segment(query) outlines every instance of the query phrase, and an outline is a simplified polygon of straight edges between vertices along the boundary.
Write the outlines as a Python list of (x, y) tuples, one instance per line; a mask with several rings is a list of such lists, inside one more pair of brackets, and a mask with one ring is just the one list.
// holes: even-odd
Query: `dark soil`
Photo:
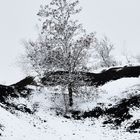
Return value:
[[(136, 133), (138, 128), (139, 130), (140, 128), (140, 119), (133, 121), (131, 125), (128, 127), (127, 126), (127, 131), (132, 133), (132, 132)], [(140, 129), (138, 132), (140, 133)]]

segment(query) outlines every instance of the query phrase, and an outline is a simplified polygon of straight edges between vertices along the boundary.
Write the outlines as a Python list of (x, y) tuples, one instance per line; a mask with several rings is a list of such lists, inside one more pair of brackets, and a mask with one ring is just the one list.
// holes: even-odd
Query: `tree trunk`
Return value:
[(69, 105), (70, 107), (73, 106), (73, 100), (72, 91), (73, 93), (72, 88), (72, 84), (70, 84), (72, 83), (68, 84), (68, 88), (69, 100)]

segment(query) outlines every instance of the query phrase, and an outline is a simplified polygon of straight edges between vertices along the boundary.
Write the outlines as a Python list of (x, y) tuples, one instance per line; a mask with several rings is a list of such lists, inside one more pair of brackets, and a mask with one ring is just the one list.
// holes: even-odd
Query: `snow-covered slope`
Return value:
[(54, 116), (53, 116), (49, 114), (43, 114), (45, 119), (44, 122), (42, 121), (38, 118), (34, 116), (28, 116), (24, 115), (19, 117), (13, 115), (1, 108), (0, 109), (1, 114), (0, 121), (3, 126), (4, 126), (3, 129), (2, 133), (1, 140), (40, 140), (38, 139), (45, 140), (78, 140), (76, 139), (84, 140), (88, 140), (93, 138), (97, 140), (124, 140), (124, 139), (128, 140), (132, 140), (132, 138), (136, 138), (133, 140), (137, 140), (140, 139), (140, 135), (138, 134), (132, 134), (128, 132), (123, 132), (123, 129), (116, 130), (112, 130), (108, 127), (102, 127), (102, 123), (101, 125), (102, 120), (87, 119), (82, 121), (71, 120), (67, 120), (67, 119)]
[[(16, 110), (14, 115), (0, 106), (0, 124), (2, 125), (0, 128), (0, 134), (1, 132), (0, 140), (47, 140), (78, 140), (76, 139), (83, 140), (88, 140), (92, 139), (99, 140), (139, 140), (140, 138), (139, 133), (131, 133), (125, 131), (125, 126), (130, 125), (128, 124), (134, 121), (134, 120), (139, 118), (139, 114), (140, 110), (130, 110), (134, 117), (127, 121), (123, 122), (122, 126), (119, 127), (119, 129), (112, 129), (110, 125), (103, 126), (104, 117), (100, 117), (99, 119), (92, 118), (88, 118), (81, 120), (67, 119), (62, 116), (57, 116), (53, 110), (50, 109), (56, 106), (52, 100), (52, 88), (48, 88), (41, 91), (35, 92), (30, 98), (30, 102), (28, 99), (28, 106), (33, 106), (37, 105), (37, 111), (35, 114), (31, 114), (23, 113)], [(140, 89), (140, 78), (131, 78), (127, 79), (125, 78), (119, 80), (110, 82), (101, 87), (97, 90), (93, 90), (102, 94), (93, 100), (82, 100), (81, 102), (75, 97), (76, 104), (78, 109), (85, 110), (89, 110), (96, 106), (97, 103), (105, 103), (110, 104), (108, 103), (114, 104), (120, 100), (121, 98), (125, 98), (132, 94), (139, 94), (140, 92), (132, 92)], [(26, 102), (19, 98), (18, 102), (26, 103)], [(59, 92), (56, 89), (55, 92)], [(13, 102), (17, 102), (16, 100)]]

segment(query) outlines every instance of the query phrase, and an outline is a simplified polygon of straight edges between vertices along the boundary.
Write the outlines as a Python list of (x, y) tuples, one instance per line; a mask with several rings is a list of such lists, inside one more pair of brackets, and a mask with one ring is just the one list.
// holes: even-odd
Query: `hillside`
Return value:
[(19, 111), (14, 108), (9, 109), (5, 109), (3, 105), (1, 105), (0, 110), (0, 122), (1, 126), (0, 131), (1, 135), (0, 140), (37, 140), (39, 139), (44, 140), (48, 139), (49, 140), (76, 140), (78, 139), (83, 140), (87, 140), (92, 138), (96, 138), (96, 140), (118, 140), (116, 139), (125, 140), (132, 140), (132, 139), (136, 140), (140, 139), (139, 130), (140, 126), (139, 117), (140, 110), (139, 107), (140, 101), (139, 97), (137, 104), (133, 104), (136, 100), (133, 103), (133, 97), (140, 95), (140, 78), (124, 78), (118, 80), (109, 82), (104, 85), (92, 90), (92, 94), (97, 95), (92, 98), (86, 98), (74, 96), (75, 106), (72, 110), (77, 110), (81, 112), (80, 115), (93, 110), (94, 108), (99, 107), (103, 109), (107, 108), (108, 109), (118, 106), (117, 110), (119, 113), (119, 106), (126, 98), (129, 103), (129, 107), (127, 103), (128, 112), (131, 116), (131, 117), (123, 120), (120, 125), (116, 125), (114, 122), (106, 123), (109, 117), (112, 121), (116, 117), (112, 117), (109, 113), (102, 116), (97, 117), (89, 116), (85, 118), (75, 119), (71, 114), (67, 114), (67, 117), (60, 114), (63, 108), (63, 104), (60, 87), (58, 86), (54, 87), (50, 87), (38, 89), (33, 86), (29, 86), (32, 88), (32, 93), (30, 97), (26, 98), (22, 97), (9, 99), (9, 103), (24, 105), (34, 111), (34, 113), (27, 113), (26, 110)]

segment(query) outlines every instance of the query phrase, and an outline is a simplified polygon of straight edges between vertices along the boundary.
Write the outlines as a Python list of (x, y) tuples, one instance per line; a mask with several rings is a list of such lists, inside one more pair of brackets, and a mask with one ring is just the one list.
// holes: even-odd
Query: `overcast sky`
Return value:
[[(83, 7), (83, 11), (81, 12), (79, 20), (83, 23), (84, 27), (89, 31), (96, 31), (100, 35), (104, 35), (108, 36), (110, 40), (114, 43), (115, 47), (120, 53), (127, 52), (133, 55), (140, 54), (140, 38), (139, 40), (140, 32), (140, 0), (81, 0), (81, 6)], [(11, 0), (13, 1), (7, 0), (0, 0), (0, 67), (1, 65), (0, 72), (0, 84), (4, 83), (9, 84), (18, 80), (24, 77), (23, 72), (16, 66), (16, 61), (18, 57), (23, 51), (22, 40), (32, 38), (36, 35), (37, 31), (36, 26), (38, 19), (36, 15), (38, 11), (41, 4), (47, 2), (47, 0)]]

